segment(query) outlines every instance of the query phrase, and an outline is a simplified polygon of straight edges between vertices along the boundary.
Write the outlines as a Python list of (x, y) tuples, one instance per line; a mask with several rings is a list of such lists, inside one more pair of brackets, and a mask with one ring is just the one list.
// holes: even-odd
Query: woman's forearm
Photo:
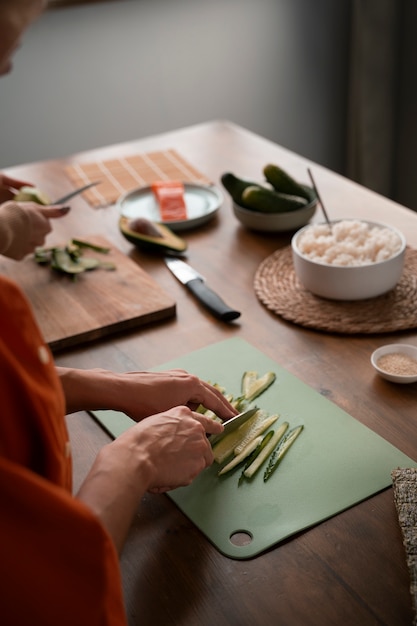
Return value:
[(118, 552), (121, 552), (133, 518), (140, 501), (148, 487), (149, 477), (147, 455), (133, 443), (129, 446), (122, 446), (116, 441), (103, 447), (97, 457), (89, 473), (80, 488), (76, 497), (92, 510), (99, 519), (110, 535)]
[(220, 391), (192, 374), (179, 369), (162, 372), (149, 372), (143, 371), (116, 373), (102, 369), (82, 370), (59, 367), (57, 371), (61, 381), (66, 401), (66, 414), (81, 410), (113, 409), (124, 412), (136, 421), (174, 406), (185, 405), (193, 409), (201, 404), (223, 419), (227, 419), (237, 413)]
[(62, 385), (66, 401), (66, 413), (69, 414), (81, 410), (116, 409), (121, 409), (121, 397), (122, 375), (102, 369), (96, 369), (84, 370), (60, 367), (57, 367), (57, 372)]

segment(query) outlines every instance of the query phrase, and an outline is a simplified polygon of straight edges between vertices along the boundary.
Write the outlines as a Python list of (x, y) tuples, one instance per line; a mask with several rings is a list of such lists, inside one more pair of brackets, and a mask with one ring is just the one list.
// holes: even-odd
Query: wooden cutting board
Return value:
[(0, 256), (0, 272), (16, 281), (23, 290), (31, 303), (37, 320), (46, 341), (53, 351), (77, 345), (107, 336), (113, 333), (139, 326), (175, 315), (176, 304), (157, 283), (131, 259), (102, 237), (89, 235), (88, 241), (110, 249), (110, 253), (105, 255), (92, 251), (85, 252), (83, 256), (92, 256), (101, 260), (113, 262), (116, 267), (113, 271), (98, 269), (78, 275), (75, 280), (68, 276), (39, 265), (30, 256), (17, 263)]
[[(286, 538), (312, 526), (348, 508), (391, 485), (391, 469), (416, 466), (416, 462), (273, 361), (242, 339), (232, 338), (197, 351), (157, 368), (162, 370), (180, 367), (196, 374), (202, 378), (222, 385), (237, 398), (240, 392), (242, 372), (255, 369), (260, 374), (270, 371), (276, 372), (276, 381), (256, 402), (259, 407), (281, 415), (277, 423), (288, 421), (291, 427), (303, 423), (304, 429), (269, 481), (264, 484), (262, 469), (252, 480), (238, 486), (240, 470), (220, 478), (217, 474), (219, 467), (214, 464), (198, 476), (190, 486), (173, 490), (168, 495), (222, 553), (234, 559), (246, 559), (257, 555)], [(93, 414), (115, 436), (133, 424), (125, 414), (110, 411), (98, 411)]]

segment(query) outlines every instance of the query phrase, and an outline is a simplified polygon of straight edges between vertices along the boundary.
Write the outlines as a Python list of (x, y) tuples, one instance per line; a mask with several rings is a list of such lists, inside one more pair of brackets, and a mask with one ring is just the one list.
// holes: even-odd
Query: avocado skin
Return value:
[(304, 198), (309, 202), (315, 199), (314, 191), (308, 187), (299, 183), (280, 167), (274, 164), (268, 164), (263, 168), (263, 172), (266, 179), (273, 187), (276, 191), (290, 195), (297, 196)]
[(307, 202), (305, 198), (290, 195), (257, 186), (247, 186), (243, 192), (242, 197), (246, 207), (254, 211), (265, 213), (277, 213), (293, 211), (306, 206)]
[(134, 231), (129, 228), (129, 224), (130, 220), (126, 217), (122, 216), (119, 221), (119, 227), (121, 232), (128, 241), (134, 245), (148, 252), (163, 254), (167, 252), (172, 252), (183, 253), (187, 248), (187, 243), (182, 239), (173, 233), (169, 228), (162, 224), (158, 223), (153, 224), (161, 234), (161, 237), (155, 237), (139, 233)]

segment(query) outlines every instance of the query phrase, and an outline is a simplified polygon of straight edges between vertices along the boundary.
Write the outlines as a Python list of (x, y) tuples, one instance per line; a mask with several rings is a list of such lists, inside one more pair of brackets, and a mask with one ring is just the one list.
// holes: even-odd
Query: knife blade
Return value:
[(62, 204), (67, 202), (74, 197), (85, 191), (90, 188), (100, 183), (102, 181), (95, 181), (78, 188), (54, 201), (52, 204)]
[(258, 407), (254, 407), (243, 412), (239, 414), (224, 422), (223, 421), (224, 430), (219, 434), (210, 436), (209, 440), (211, 445), (212, 445), (229, 433), (234, 431), (244, 423), (250, 418), (259, 410)]
[(228, 322), (232, 321), (238, 318), (241, 314), (240, 312), (231, 308), (222, 300), (220, 296), (213, 291), (206, 285), (204, 277), (185, 262), (175, 258), (165, 257), (164, 259), (167, 266), (177, 279), (186, 286), (201, 303), (206, 308), (217, 318), (223, 321)]

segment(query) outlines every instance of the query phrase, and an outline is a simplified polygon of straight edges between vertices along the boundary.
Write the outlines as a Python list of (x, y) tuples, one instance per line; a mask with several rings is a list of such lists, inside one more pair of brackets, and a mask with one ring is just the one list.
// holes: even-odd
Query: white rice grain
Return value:
[(400, 251), (402, 243), (400, 237), (394, 232), (386, 227), (375, 226), (358, 220), (346, 220), (333, 223), (331, 228), (326, 224), (313, 225), (305, 230), (297, 239), (298, 248), (302, 255), (315, 262), (340, 266), (360, 266), (375, 263), (389, 259)]

